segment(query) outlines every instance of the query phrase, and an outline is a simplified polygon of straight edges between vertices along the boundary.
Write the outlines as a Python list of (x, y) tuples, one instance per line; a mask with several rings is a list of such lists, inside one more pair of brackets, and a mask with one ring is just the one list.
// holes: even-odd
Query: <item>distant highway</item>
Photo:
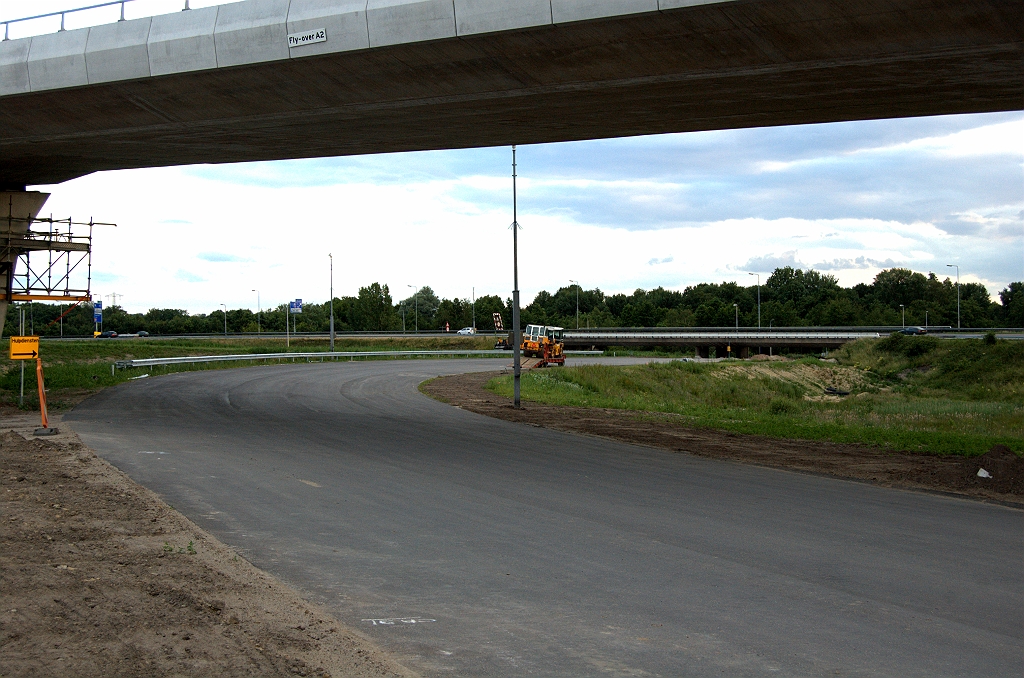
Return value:
[(416, 391), (421, 380), (441, 374), (495, 369), (494, 361), (450, 360), (318, 363), (183, 373), (137, 381), (102, 391), (64, 417), (89, 446), (245, 556), (304, 592), (426, 676), (1024, 676), (1023, 511), (980, 502), (706, 459), (494, 420), (434, 401)]

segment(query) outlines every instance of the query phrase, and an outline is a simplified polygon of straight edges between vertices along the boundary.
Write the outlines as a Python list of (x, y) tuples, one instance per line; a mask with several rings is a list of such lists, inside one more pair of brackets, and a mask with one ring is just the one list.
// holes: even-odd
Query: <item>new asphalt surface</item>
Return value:
[(499, 676), (1022, 676), (1024, 666), (1024, 511), (991, 504), (711, 460), (494, 420), (431, 400), (416, 390), (420, 381), (440, 374), (498, 369), (495, 360), (406, 360), (286, 365), (184, 373), (145, 379), (104, 391), (64, 416), (86, 444), (258, 565), (302, 590), (426, 676)]

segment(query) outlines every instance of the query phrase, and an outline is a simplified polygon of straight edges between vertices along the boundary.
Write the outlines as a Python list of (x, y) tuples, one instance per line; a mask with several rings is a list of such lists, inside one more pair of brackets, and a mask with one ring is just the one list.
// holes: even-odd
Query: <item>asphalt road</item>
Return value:
[(493, 360), (434, 360), (305, 364), (175, 374), (132, 382), (89, 399), (65, 417), (89, 446), (258, 565), (301, 589), (425, 675), (494, 676), (1022, 676), (1024, 670), (1024, 512), (996, 505), (716, 461), (497, 421), (436, 402), (417, 392), (418, 382), (439, 374), (496, 368)]

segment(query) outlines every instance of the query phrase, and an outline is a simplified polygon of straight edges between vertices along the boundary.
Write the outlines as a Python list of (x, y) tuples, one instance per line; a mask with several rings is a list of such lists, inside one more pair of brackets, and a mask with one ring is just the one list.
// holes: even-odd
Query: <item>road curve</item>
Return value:
[[(1024, 676), (1024, 512), (996, 505), (698, 458), (498, 421), (433, 401), (416, 391), (419, 381), (440, 374), (495, 369), (493, 359), (302, 364), (174, 374), (111, 388), (81, 404), (64, 418), (93, 449), (255, 563), (307, 593), (426, 676), (763, 676)], [(374, 625), (371, 619), (407, 620)]]

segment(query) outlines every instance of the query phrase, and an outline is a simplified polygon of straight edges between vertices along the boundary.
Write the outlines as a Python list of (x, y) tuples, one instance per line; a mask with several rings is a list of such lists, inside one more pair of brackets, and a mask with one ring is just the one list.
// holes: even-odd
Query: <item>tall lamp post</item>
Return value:
[(330, 339), (330, 351), (334, 353), (335, 347), (335, 322), (333, 300), (333, 255), (329, 252), (330, 268), (330, 321), (329, 325)]
[(261, 310), (260, 293), (258, 289), (254, 289), (250, 291), (257, 292), (258, 304), (258, 314), (257, 318), (258, 326), (258, 336), (261, 332)]
[(471, 288), (472, 292), (472, 327), (474, 331), (476, 330), (475, 319), (475, 286)]
[(512, 145), (513, 210), (513, 221), (511, 227), (513, 234), (513, 257), (514, 279), (513, 302), (513, 354), (514, 408), (518, 410), (521, 406), (520, 390), (521, 384), (521, 359), (520, 350), (521, 338), (520, 315), (520, 306), (518, 280), (518, 235), (519, 225), (517, 219), (517, 179), (516, 146)]
[(578, 281), (574, 280), (569, 281), (574, 284), (576, 288), (576, 317), (577, 331), (579, 328), (579, 294), (580, 286)]
[(759, 273), (747, 273), (750, 275), (756, 276), (757, 280), (757, 288), (758, 310), (758, 328), (761, 329), (761, 309), (760, 286)]
[(221, 303), (223, 304), (219, 304), (223, 307), (224, 317), (224, 335), (226, 339), (227, 337), (227, 311), (226, 304)]
[(414, 332), (418, 334), (418, 294), (419, 288), (412, 285), (407, 285), (407, 287), (414, 288), (414, 310), (415, 328)]
[(957, 310), (958, 326), (958, 330), (961, 329), (960, 308), (960, 285), (959, 266), (950, 264), (946, 267), (953, 267), (956, 269), (957, 279)]
[(902, 326), (905, 330), (906, 325), (905, 322), (905, 306), (904, 304), (900, 304), (901, 311), (902, 317)]
[(734, 306), (735, 316), (735, 325), (737, 337), (738, 339), (738, 303), (734, 303), (733, 306)]

